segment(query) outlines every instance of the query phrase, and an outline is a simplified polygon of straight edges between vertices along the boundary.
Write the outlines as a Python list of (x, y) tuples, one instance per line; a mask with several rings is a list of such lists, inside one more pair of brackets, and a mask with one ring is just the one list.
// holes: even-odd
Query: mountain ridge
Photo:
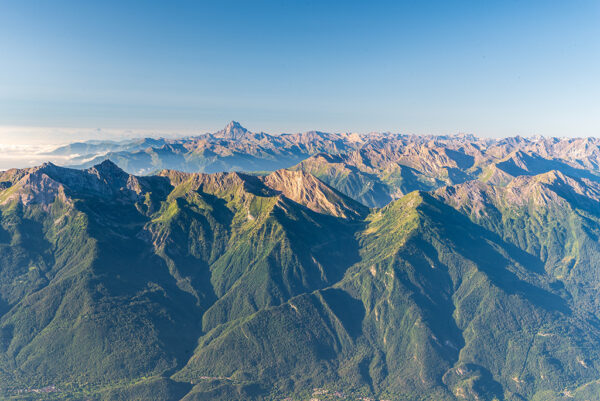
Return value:
[[(275, 171), (283, 168), (306, 169), (327, 183), (333, 184), (339, 181), (338, 189), (350, 197), (358, 198), (368, 206), (380, 206), (415, 189), (427, 190), (475, 179), (491, 180), (499, 184), (508, 182), (515, 175), (540, 173), (552, 169), (569, 170), (569, 175), (578, 174), (594, 180), (600, 175), (600, 141), (595, 138), (526, 138), (520, 137), (495, 139), (481, 138), (471, 135), (421, 136), (385, 133), (358, 134), (354, 133), (329, 133), (310, 131), (305, 133), (272, 135), (265, 133), (253, 133), (234, 120), (219, 132), (179, 139), (142, 140), (126, 142), (116, 148), (110, 143), (111, 148), (73, 157), (68, 164), (84, 169), (109, 158), (131, 174), (148, 174), (165, 168), (191, 172), (252, 171)], [(328, 154), (342, 158), (335, 161), (331, 160), (310, 161), (316, 154)], [(364, 183), (367, 179), (376, 181), (375, 189)], [(69, 148), (61, 148), (58, 152), (63, 156)]]
[[(473, 144), (471, 137), (412, 139), (403, 136), (379, 137), (350, 151), (316, 154), (289, 168), (268, 173), (159, 171), (154, 175), (134, 176), (108, 160), (82, 170), (47, 164), (38, 167), (0, 172), (0, 375), (2, 397), (20, 397), (18, 391), (56, 386), (67, 399), (118, 399), (158, 397), (165, 400), (244, 399), (356, 399), (364, 398), (420, 400), (563, 400), (567, 391), (577, 399), (592, 399), (600, 394), (600, 314), (598, 262), (600, 258), (600, 185), (595, 172), (559, 158), (551, 159), (517, 147), (540, 142), (521, 138)], [(233, 122), (219, 140), (245, 142), (251, 148), (270, 137), (249, 135)], [(326, 136), (309, 134), (310, 140), (323, 140)], [(330, 143), (331, 150), (351, 145)], [(445, 148), (439, 141), (455, 141)]]

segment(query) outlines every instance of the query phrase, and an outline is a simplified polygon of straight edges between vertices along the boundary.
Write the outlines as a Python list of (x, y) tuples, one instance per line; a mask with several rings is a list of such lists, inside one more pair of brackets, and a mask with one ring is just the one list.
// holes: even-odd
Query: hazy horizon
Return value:
[[(221, 125), (208, 128), (163, 130), (144, 128), (102, 128), (80, 127), (49, 127), (27, 126), (0, 126), (0, 147), (19, 147), (24, 148), (28, 146), (39, 148), (51, 148), (76, 142), (97, 141), (122, 141), (139, 138), (160, 138), (179, 139), (192, 136), (197, 136), (216, 132), (223, 129), (229, 121), (236, 121), (238, 120), (226, 120)], [(568, 132), (558, 135), (547, 135), (536, 132), (527, 133), (521, 132), (510, 132), (505, 134), (491, 135), (482, 135), (475, 132), (454, 131), (440, 132), (393, 130), (389, 129), (381, 130), (329, 130), (318, 128), (310, 128), (302, 130), (288, 130), (275, 131), (247, 126), (244, 122), (238, 121), (243, 127), (252, 132), (263, 132), (271, 135), (292, 134), (315, 131), (330, 133), (356, 133), (360, 134), (381, 133), (402, 134), (420, 136), (471, 135), (482, 138), (500, 139), (519, 136), (524, 137), (541, 137), (576, 138), (599, 137), (600, 135), (580, 135), (576, 132)]]
[[(71, 157), (79, 155), (52, 156), (47, 153), (62, 146), (79, 142), (98, 141), (112, 141), (116, 142), (144, 138), (182, 139), (216, 132), (222, 130), (228, 122), (216, 128), (210, 128), (194, 130), (164, 131), (145, 129), (86, 128), (34, 127), (12, 127), (0, 126), (0, 171), (12, 168), (20, 168), (36, 166), (46, 162), (52, 162), (60, 164), (68, 163)], [(361, 134), (380, 133), (403, 134), (418, 136), (465, 135), (473, 135), (480, 138), (487, 138), (476, 133), (462, 132), (434, 133), (425, 133), (394, 131), (389, 130), (383, 131), (370, 130), (361, 132), (349, 130), (351, 131), (328, 131), (332, 133), (356, 133)], [(526, 135), (517, 133), (513, 135), (501, 135), (488, 138), (493, 139), (499, 139), (518, 136), (529, 138), (538, 136), (547, 137), (572, 138), (585, 138), (585, 136), (569, 135), (554, 136), (534, 134)], [(265, 130), (248, 127), (242, 122), (237, 121), (245, 128), (252, 132), (265, 132), (270, 135), (291, 134), (311, 131), (329, 132), (325, 130), (313, 129), (296, 132), (292, 131), (270, 132)]]
[[(214, 3), (184, 2), (169, 5), (158, 2), (8, 2), (3, 4), (0, 15), (0, 127), (78, 127), (82, 131), (100, 128), (104, 131), (202, 132), (218, 130), (233, 117), (251, 130), (275, 133), (320, 130), (329, 132), (384, 131), (429, 134), (471, 133), (483, 137), (514, 136), (600, 136), (600, 83), (596, 74), (600, 69), (600, 3), (591, 0), (578, 2), (441, 2), (322, 2), (230, 1)], [(29, 131), (19, 142), (38, 141), (45, 136), (57, 136), (68, 128)], [(0, 142), (6, 142), (9, 134), (0, 131)]]

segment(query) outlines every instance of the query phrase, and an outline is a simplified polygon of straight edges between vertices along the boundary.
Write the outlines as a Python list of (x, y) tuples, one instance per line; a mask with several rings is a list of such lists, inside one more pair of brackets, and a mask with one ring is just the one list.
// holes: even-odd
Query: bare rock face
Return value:
[(380, 207), (414, 190), (430, 191), (448, 185), (457, 185), (473, 179), (503, 186), (519, 175), (536, 175), (555, 170), (580, 178), (595, 179), (600, 178), (600, 138), (548, 138), (540, 137), (480, 138), (473, 135), (425, 135), (421, 136), (387, 133), (329, 133), (317, 131), (275, 134), (250, 131), (234, 120), (220, 131), (178, 139), (141, 139), (116, 143), (76, 143), (54, 150), (53, 155), (75, 155), (68, 163), (79, 168), (94, 168), (101, 160), (110, 159), (130, 174), (143, 175), (166, 169), (190, 172), (213, 173), (238, 171), (257, 172), (269, 172), (284, 168), (306, 171), (346, 195), (370, 207)]
[(55, 198), (61, 194), (64, 196), (64, 187), (59, 183), (51, 178), (41, 170), (39, 170), (25, 176), (20, 182), (21, 190), (14, 193), (20, 200), (23, 205), (27, 205), (31, 203), (46, 205), (54, 202)]
[(480, 215), (484, 210), (492, 208), (501, 210), (528, 206), (546, 209), (569, 205), (594, 210), (600, 205), (600, 183), (586, 178), (570, 177), (555, 169), (542, 174), (517, 176), (505, 185), (497, 185), (476, 180), (470, 181), (459, 185), (444, 187), (435, 191), (436, 195), (440, 197), (447, 203), (460, 210), (467, 210), (469, 214)]
[(41, 166), (24, 169), (15, 169), (0, 173), (1, 192), (0, 204), (6, 204), (16, 200), (24, 205), (38, 204), (45, 208), (54, 202), (57, 198), (66, 203), (71, 203), (72, 199), (81, 198), (98, 197), (120, 203), (142, 201), (146, 193), (153, 191), (161, 193), (167, 191), (169, 184), (167, 180), (161, 180), (161, 177), (136, 177), (125, 172), (112, 162), (107, 160), (86, 170), (71, 169), (57, 166), (51, 163), (45, 163)]
[[(394, 394), (444, 400), (467, 399), (543, 399), (565, 395), (564, 389), (597, 384), (600, 370), (600, 335), (598, 302), (600, 247), (600, 180), (594, 171), (579, 168), (577, 162), (550, 156), (554, 152), (583, 160), (597, 149), (597, 142), (516, 138), (483, 141), (470, 136), (429, 138), (375, 134), (371, 139), (360, 135), (310, 133), (280, 138), (249, 133), (233, 122), (221, 133), (205, 140), (224, 152), (267, 152), (283, 143), (307, 153), (326, 147), (340, 153), (316, 153), (291, 170), (277, 170), (265, 176), (235, 172), (204, 173), (163, 170), (156, 176), (132, 176), (109, 160), (80, 171), (48, 164), (33, 168), (0, 172), (0, 343), (0, 392), (20, 374), (24, 383), (38, 383), (40, 378), (61, 388), (75, 379), (111, 390), (125, 383), (149, 386), (146, 395), (156, 391), (150, 376), (172, 381), (198, 392), (200, 399), (213, 399), (201, 384), (232, 386), (220, 399), (237, 399), (241, 386), (275, 392), (242, 399), (262, 399), (282, 396), (280, 389), (305, 389), (308, 383), (341, 384), (348, 394), (378, 398)], [(341, 192), (375, 202), (387, 206), (371, 210)], [(366, 395), (365, 379), (371, 379), (375, 393)], [(314, 394), (338, 394), (315, 388)], [(536, 363), (523, 363), (521, 355)]]
[(355, 218), (363, 216), (369, 212), (367, 208), (355, 201), (349, 198), (328, 186), (311, 175), (302, 171), (277, 170), (264, 178), (264, 182), (267, 186), (280, 192), (288, 198), (307, 207), (312, 210), (321, 213), (329, 214), (338, 217), (351, 218)]
[(53, 202), (58, 196), (65, 200), (64, 187), (60, 182), (53, 179), (49, 174), (51, 170), (57, 167), (50, 163), (46, 163), (41, 166), (27, 169), (14, 169), (1, 173), (2, 188), (3, 192), (0, 198), (0, 204), (6, 204), (17, 201), (24, 205), (34, 204), (38, 204), (46, 207)]

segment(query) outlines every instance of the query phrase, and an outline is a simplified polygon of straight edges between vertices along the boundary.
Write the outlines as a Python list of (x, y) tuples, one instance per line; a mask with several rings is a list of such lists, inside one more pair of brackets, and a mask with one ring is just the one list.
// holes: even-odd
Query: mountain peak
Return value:
[(118, 168), (118, 167), (114, 162), (109, 159), (105, 159), (105, 160), (95, 166), (95, 167), (108, 168)]
[(55, 167), (57, 166), (53, 163), (49, 161), (45, 162), (39, 167), (42, 168), (50, 168)]
[(554, 169), (544, 173), (540, 174), (536, 177), (539, 177), (539, 181), (544, 182), (550, 184), (562, 183), (566, 183), (570, 181), (575, 181), (568, 178), (565, 174), (558, 170)]
[(222, 138), (235, 140), (240, 139), (248, 135), (250, 132), (238, 122), (233, 120), (227, 124), (224, 129), (216, 133), (215, 136)]
[(320, 213), (329, 214), (337, 217), (352, 218), (357, 218), (364, 217), (368, 212), (368, 208), (356, 201), (346, 196), (322, 182), (312, 175), (302, 171), (294, 171), (283, 169), (274, 172), (263, 178), (264, 181), (267, 186), (281, 193), (288, 198), (307, 207), (312, 210)]
[(237, 122), (233, 120), (227, 124), (223, 131), (226, 133), (230, 133), (243, 132), (245, 132), (243, 133), (250, 132), (238, 122)]
[(98, 164), (97, 164), (91, 168), (102, 174), (116, 175), (120, 175), (127, 174), (124, 170), (122, 170), (119, 166), (109, 159), (105, 159), (105, 160)]
[(245, 128), (238, 122), (234, 120), (231, 120), (227, 125), (225, 128), (225, 130), (237, 129), (241, 129), (245, 130)]

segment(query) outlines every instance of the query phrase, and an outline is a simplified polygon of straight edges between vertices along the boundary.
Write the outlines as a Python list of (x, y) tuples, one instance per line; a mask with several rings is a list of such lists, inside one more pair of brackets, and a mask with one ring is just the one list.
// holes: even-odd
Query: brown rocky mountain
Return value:
[[(275, 136), (251, 133), (233, 123), (219, 133), (169, 143), (141, 152), (156, 160), (187, 160), (194, 145), (213, 152), (211, 168), (267, 158), (280, 162), (279, 155), (309, 155), (293, 166), (268, 173), (224, 171), (214, 173), (161, 170), (154, 175), (133, 176), (108, 160), (83, 170), (50, 165), (0, 172), (0, 396), (19, 397), (28, 389), (58, 388), (63, 399), (163, 399), (167, 400), (360, 399), (556, 401), (597, 399), (600, 392), (600, 312), (598, 262), (600, 258), (600, 183), (594, 167), (594, 141), (511, 138), (496, 140), (468, 136), (432, 137), (309, 133)], [(556, 158), (535, 150), (556, 151)]]
[(57, 149), (54, 153), (64, 155), (71, 151), (78, 155), (71, 160), (71, 165), (82, 167), (92, 166), (108, 158), (130, 173), (143, 174), (166, 169), (190, 172), (255, 171), (272, 171), (287, 168), (309, 172), (344, 193), (370, 206), (381, 206), (413, 190), (429, 190), (446, 185), (452, 185), (475, 179), (506, 185), (515, 175), (536, 174), (552, 170), (562, 171), (572, 175), (591, 178), (600, 172), (600, 140), (595, 138), (528, 138), (518, 137), (497, 139), (479, 138), (472, 135), (418, 136), (383, 133), (358, 134), (354, 133), (326, 133), (315, 131), (303, 133), (275, 135), (251, 132), (233, 121), (219, 132), (176, 140), (136, 140), (119, 144), (111, 143), (76, 144)]

